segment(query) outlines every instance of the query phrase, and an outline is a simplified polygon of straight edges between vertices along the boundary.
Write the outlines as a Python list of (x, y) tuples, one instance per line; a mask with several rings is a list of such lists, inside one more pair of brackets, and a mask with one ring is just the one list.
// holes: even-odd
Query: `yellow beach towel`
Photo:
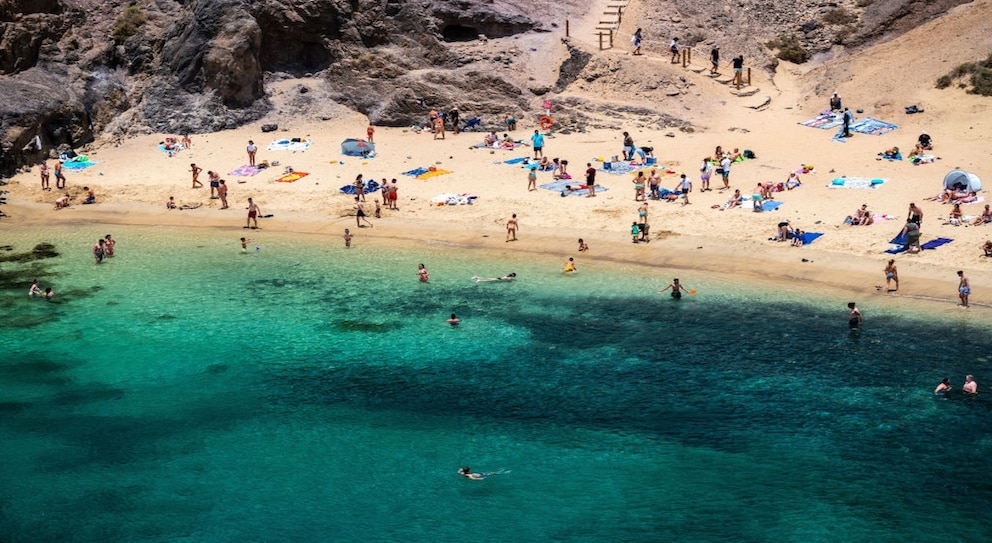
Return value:
[(287, 183), (294, 182), (305, 176), (309, 175), (308, 173), (295, 171), (284, 175), (276, 180), (279, 182), (285, 182)]
[(439, 169), (426, 172), (419, 175), (416, 178), (421, 180), (441, 175), (453, 173), (453, 172), (447, 170)]

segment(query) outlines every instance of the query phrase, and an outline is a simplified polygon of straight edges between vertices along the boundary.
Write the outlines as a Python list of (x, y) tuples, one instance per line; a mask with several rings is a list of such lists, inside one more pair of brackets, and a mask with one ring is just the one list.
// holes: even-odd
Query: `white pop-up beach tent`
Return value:
[(982, 184), (980, 178), (975, 174), (958, 169), (955, 169), (946, 174), (943, 183), (944, 188), (947, 189), (971, 192), (977, 192), (982, 190)]

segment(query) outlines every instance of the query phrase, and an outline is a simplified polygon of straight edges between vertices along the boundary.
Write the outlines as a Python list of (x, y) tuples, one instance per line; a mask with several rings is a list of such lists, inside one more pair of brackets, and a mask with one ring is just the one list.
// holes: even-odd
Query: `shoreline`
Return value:
[[(759, 242), (728, 243), (699, 236), (667, 233), (653, 239), (651, 243), (632, 244), (624, 237), (574, 231), (569, 235), (534, 235), (521, 233), (517, 242), (504, 242), (502, 231), (494, 229), (484, 232), (464, 230), (459, 224), (420, 220), (399, 225), (379, 221), (374, 228), (355, 229), (352, 215), (330, 221), (315, 215), (286, 221), (276, 217), (264, 219), (262, 232), (279, 236), (299, 235), (338, 242), (344, 228), (351, 228), (357, 243), (409, 247), (414, 244), (441, 244), (482, 253), (495, 259), (504, 256), (546, 258), (551, 266), (568, 256), (617, 268), (636, 266), (643, 269), (694, 271), (748, 284), (807, 286), (812, 289), (824, 289), (839, 297), (846, 293), (863, 303), (889, 297), (887, 304), (916, 299), (926, 304), (957, 305), (957, 299), (953, 297), (957, 283), (953, 268), (928, 264), (900, 269), (901, 288), (899, 292), (887, 293), (876, 288), (884, 284), (883, 261), (879, 260), (877, 273), (864, 271), (861, 256), (814, 249), (810, 247), (796, 248), (782, 246), (780, 251), (761, 251), (767, 247)], [(164, 210), (149, 213), (139, 204), (115, 204), (101, 207), (75, 205), (60, 213), (58, 223), (39, 217), (5, 219), (10, 230), (43, 232), (50, 225), (86, 227), (101, 231), (113, 226), (162, 227), (203, 231), (212, 230), (236, 240), (246, 229), (231, 227), (231, 216), (197, 215), (195, 211)], [(33, 204), (8, 206), (18, 218), (28, 215), (42, 206)], [(984, 296), (972, 297), (971, 304), (980, 311), (992, 308)], [(576, 240), (583, 235), (590, 247), (589, 253), (578, 253)], [(992, 280), (991, 274), (969, 273), (973, 283), (976, 278), (983, 282)]]

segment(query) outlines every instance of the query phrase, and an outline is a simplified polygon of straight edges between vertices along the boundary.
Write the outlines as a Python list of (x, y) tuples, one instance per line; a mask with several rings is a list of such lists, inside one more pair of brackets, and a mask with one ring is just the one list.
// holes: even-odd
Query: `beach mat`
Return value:
[(184, 146), (177, 144), (173, 146), (173, 149), (168, 149), (164, 143), (160, 143), (156, 146), (160, 151), (171, 154), (184, 150)]
[(418, 179), (423, 180), (442, 175), (453, 173), (452, 171), (440, 169), (429, 171), (420, 174), (415, 177)]
[(882, 178), (851, 177), (834, 178), (828, 187), (833, 188), (864, 189), (874, 189), (884, 184), (886, 180)]
[[(766, 200), (761, 203), (761, 211), (773, 211), (785, 203), (781, 201), (770, 200)], [(751, 211), (755, 211), (754, 209), (753, 200), (746, 199), (743, 200), (741, 205), (737, 207)]]
[(800, 237), (804, 245), (808, 245), (825, 234), (818, 232), (804, 232)]
[(812, 119), (798, 123), (804, 126), (821, 129), (830, 129), (842, 125), (842, 116), (828, 113), (824, 113)]
[(256, 166), (248, 165), (243, 165), (228, 173), (228, 175), (233, 176), (243, 176), (241, 177), (253, 176), (259, 173), (262, 170)]
[(502, 161), (503, 164), (511, 165), (518, 164), (522, 163), (528, 160), (528, 157), (516, 157), (518, 158), (514, 158)]
[[(601, 168), (598, 168), (598, 171), (618, 175), (627, 174), (635, 171), (639, 169), (644, 169), (649, 168), (649, 166), (635, 165), (625, 162), (605, 162)], [(609, 163), (609, 167), (605, 166)]]
[[(585, 196), (589, 194), (589, 190), (587, 188), (570, 191), (566, 191), (566, 185), (579, 186), (585, 186), (585, 185), (568, 180), (561, 179), (550, 183), (539, 185), (539, 188), (560, 193), (562, 197), (571, 195), (578, 196)], [(597, 193), (606, 191), (608, 188), (598, 184), (597, 183), (596, 188)]]
[(427, 172), (431, 170), (427, 169), (429, 168), (419, 167), (402, 173), (402, 175), (412, 176), (415, 177)]
[(295, 171), (286, 174), (282, 176), (277, 179), (278, 182), (289, 183), (294, 182), (310, 174), (306, 172), (301, 172)]
[[(907, 251), (906, 238), (903, 236), (898, 236), (889, 243), (894, 243), (894, 246), (884, 252), (889, 254), (898, 254)], [(921, 250), (932, 250), (948, 243), (953, 242), (953, 239), (940, 237), (922, 244), (921, 245)], [(896, 240), (902, 240), (902, 243), (896, 243)]]
[(434, 206), (471, 205), (478, 196), (467, 193), (458, 194), (450, 193), (444, 193), (431, 199), (431, 204)]
[(850, 126), (851, 131), (863, 134), (872, 135), (882, 135), (898, 128), (898, 126), (894, 124), (868, 117), (857, 121)]
[(267, 150), (272, 151), (304, 151), (308, 149), (312, 142), (304, 138), (294, 138), (292, 139), (282, 139), (274, 141), (267, 146)]
[[(369, 179), (365, 184), (364, 193), (368, 194), (376, 192), (380, 190), (381, 186), (378, 182), (373, 179)], [(340, 193), (348, 194), (353, 195), (357, 194), (356, 187), (352, 184), (342, 186), (339, 190)]]
[(921, 249), (928, 250), (935, 249), (945, 244), (953, 242), (953, 239), (940, 237), (927, 242), (921, 245)]
[(83, 160), (78, 160), (80, 156), (75, 157), (75, 158), (67, 160), (63, 163), (63, 168), (67, 170), (81, 170), (98, 164), (98, 162), (90, 161), (87, 157), (83, 157), (82, 156)]

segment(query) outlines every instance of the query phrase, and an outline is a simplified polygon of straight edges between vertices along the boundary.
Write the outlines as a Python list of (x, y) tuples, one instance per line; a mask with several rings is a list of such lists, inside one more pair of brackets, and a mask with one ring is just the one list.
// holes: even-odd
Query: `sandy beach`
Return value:
[[(988, 100), (957, 89), (936, 90), (932, 82), (957, 64), (985, 53), (991, 34), (966, 41), (983, 18), (974, 15), (991, 3), (986, 1), (961, 6), (943, 18), (889, 42), (839, 60), (801, 66), (780, 64), (772, 77), (755, 68), (753, 86), (761, 91), (749, 97), (734, 96), (729, 87), (700, 73), (669, 65), (663, 56), (632, 57), (623, 47), (596, 54), (653, 69), (679, 71), (692, 83), (682, 95), (671, 97), (671, 110), (694, 125), (694, 131), (627, 121), (607, 130), (572, 126), (563, 134), (554, 127), (546, 138), (545, 155), (568, 160), (568, 171), (579, 184), (587, 163), (621, 154), (622, 131), (628, 131), (638, 146), (653, 146), (664, 188), (674, 189), (681, 172), (695, 183), (689, 203), (649, 201), (650, 243), (632, 244), (629, 232), (640, 205), (634, 198), (633, 172), (621, 175), (597, 172), (598, 197), (563, 196), (554, 190), (527, 191), (527, 169), (502, 161), (534, 155), (528, 145), (510, 151), (470, 148), (483, 140), (484, 132), (447, 133), (443, 140), (409, 128), (375, 127), (375, 158), (342, 156), (340, 145), (345, 138), (364, 138), (369, 119), (343, 110), (329, 121), (280, 106), (267, 118), (232, 131), (192, 135), (193, 146), (172, 156), (155, 147), (171, 134), (150, 134), (117, 142), (104, 139), (78, 150), (99, 164), (66, 174), (73, 205), (61, 211), (52, 210), (57, 191), (41, 191), (38, 167), (11, 178), (3, 228), (41, 228), (50, 224), (162, 224), (215, 228), (233, 237), (244, 234), (246, 198), (252, 197), (262, 210), (261, 227), (267, 231), (314, 233), (338, 238), (346, 227), (367, 240), (440, 240), (493, 251), (533, 252), (556, 266), (584, 238), (592, 248), (582, 258), (701, 270), (838, 287), (857, 295), (875, 294), (889, 257), (899, 266), (900, 296), (926, 296), (956, 304), (957, 269), (965, 270), (973, 283), (976, 310), (991, 302), (992, 270), (979, 245), (992, 237), (992, 226), (953, 226), (945, 223), (952, 206), (929, 200), (940, 192), (944, 175), (957, 166), (992, 181), (982, 155), (991, 129)], [(773, 194), (783, 204), (774, 211), (755, 213), (750, 208), (719, 210), (731, 193), (720, 190), (699, 193), (699, 164), (718, 146), (752, 150), (757, 158), (733, 165), (730, 186), (748, 196), (757, 182), (785, 182), (791, 172), (811, 164), (815, 171), (801, 174), (802, 187)], [(361, 174), (367, 179), (398, 179), (399, 210), (384, 210), (374, 227), (356, 230), (352, 196), (338, 192)], [(881, 136), (858, 134), (844, 142), (831, 141), (837, 129), (823, 130), (798, 124), (818, 116), (835, 90), (859, 118), (870, 117), (899, 125)], [(943, 236), (954, 242), (916, 254), (888, 255), (889, 241), (903, 228), (910, 201), (924, 209), (922, 242)], [(906, 156), (923, 130), (934, 136), (936, 161), (930, 164), (880, 160), (879, 153), (897, 145)], [(229, 210), (210, 197), (210, 187), (191, 189), (190, 163), (203, 167), (200, 179), (207, 186), (207, 170), (218, 171), (229, 187)], [(769, 240), (785, 219), (804, 231), (824, 233), (812, 244), (801, 248)], [(937, 33), (951, 41), (939, 61), (918, 65), (907, 74), (906, 62)], [(228, 175), (249, 160), (244, 148), (251, 139), (258, 145), (257, 162), (279, 163), (252, 177)], [(520, 120), (514, 138), (528, 143), (542, 113), (539, 99), (531, 112), (511, 112)], [(832, 180), (845, 176), (886, 180), (874, 189), (832, 188)], [(306, 151), (268, 151), (270, 141), (303, 137), (313, 142)], [(845, 226), (844, 219), (864, 204), (880, 219), (870, 226)], [(477, 195), (472, 205), (436, 206), (430, 200), (444, 193)], [(273, 101), (283, 103), (305, 79), (272, 83)], [(590, 86), (568, 91), (605, 102), (625, 99)], [(505, 223), (514, 212), (520, 220), (519, 242), (505, 243)], [(423, 180), (401, 174), (419, 167), (452, 171)], [(290, 184), (276, 181), (289, 169), (310, 174)], [(198, 205), (197, 210), (166, 210), (165, 201), (172, 195), (179, 205)], [(84, 185), (96, 191), (96, 205), (81, 205)], [(981, 215), (983, 202), (961, 206), (965, 216)], [(461, 107), (463, 120), (472, 117), (470, 104), (446, 104)], [(925, 112), (907, 116), (904, 107), (918, 104)], [(551, 172), (539, 172), (537, 184), (551, 183)], [(264, 123), (278, 123), (278, 131), (262, 133)], [(373, 209), (377, 193), (368, 195), (367, 211)], [(767, 98), (769, 105), (754, 110), (754, 103)], [(714, 174), (713, 189), (723, 185)]]

